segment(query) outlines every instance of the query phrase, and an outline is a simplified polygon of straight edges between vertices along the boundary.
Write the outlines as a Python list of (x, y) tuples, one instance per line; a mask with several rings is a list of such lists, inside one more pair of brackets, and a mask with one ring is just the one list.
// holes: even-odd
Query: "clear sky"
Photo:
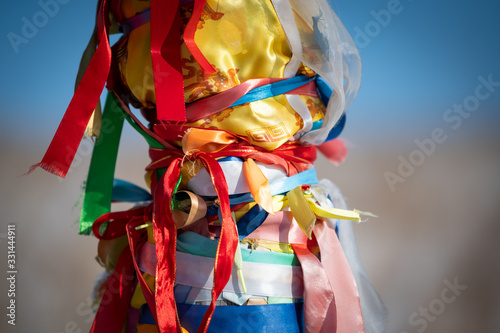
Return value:
[[(398, 137), (409, 142), (439, 126), (450, 126), (442, 120), (447, 109), (475, 94), (479, 76), (500, 82), (500, 2), (492, 0), (463, 1), (443, 0), (438, 1), (424, 0), (329, 0), (358, 45), (363, 63), (363, 77), (361, 89), (349, 112), (346, 135), (354, 140), (372, 138), (386, 142)], [(47, 146), (72, 96), (74, 80), (81, 54), (92, 31), (96, 1), (60, 0), (25, 0), (4, 2), (1, 17), (0, 43), (2, 115), (1, 132), (5, 142), (6, 134), (12, 140), (20, 140), (30, 145), (40, 144)], [(500, 86), (487, 97), (480, 101), (476, 111), (462, 121), (479, 135), (494, 134), (499, 124)], [(49, 6), (50, 15), (44, 14), (43, 3), (58, 3), (57, 7)], [(14, 34), (23, 40), (13, 42)], [(27, 26), (36, 23), (31, 31)]]

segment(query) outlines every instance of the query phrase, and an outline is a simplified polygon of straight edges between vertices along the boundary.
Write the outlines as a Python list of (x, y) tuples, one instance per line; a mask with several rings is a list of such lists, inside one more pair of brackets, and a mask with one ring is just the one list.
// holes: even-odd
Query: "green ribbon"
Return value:
[(103, 214), (110, 212), (113, 183), (115, 169), (119, 143), (124, 121), (124, 112), (114, 93), (109, 92), (107, 96), (102, 120), (102, 124), (99, 137), (95, 145), (93, 152), (85, 189), (84, 199), (80, 219), (79, 234), (90, 235), (93, 222)]
[(164, 148), (161, 144), (142, 129), (134, 121), (130, 115), (126, 113), (115, 94), (112, 92), (108, 92), (102, 119), (102, 123), (99, 137), (94, 148), (86, 184), (83, 205), (80, 218), (79, 234), (90, 235), (92, 226), (95, 220), (104, 214), (109, 213), (111, 209), (112, 194), (114, 175), (119, 144), (123, 126), (124, 119), (140, 134), (141, 134), (150, 146), (156, 148)]

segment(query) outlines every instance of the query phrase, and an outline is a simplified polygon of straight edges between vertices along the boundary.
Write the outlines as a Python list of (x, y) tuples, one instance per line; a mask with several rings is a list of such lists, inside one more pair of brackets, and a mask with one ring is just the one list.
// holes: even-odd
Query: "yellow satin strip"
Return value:
[[(325, 218), (335, 218), (348, 220), (352, 220), (358, 222), (360, 221), (360, 213), (363, 214), (360, 210), (346, 210), (342, 209), (334, 208), (323, 207), (314, 202), (311, 195), (303, 195), (307, 199), (307, 203), (317, 216)], [(289, 202), (287, 196), (283, 195), (277, 195), (273, 197), (273, 207), (274, 211), (279, 211), (289, 206)], [(377, 216), (370, 213), (366, 213), (366, 215), (372, 214), (369, 216)]]
[[(140, 309), (142, 305), (146, 304), (147, 302), (141, 288), (140, 284), (137, 284), (137, 286), (134, 292), (131, 302), (131, 306), (137, 309)], [(155, 277), (147, 273), (143, 273), (146, 282), (150, 289), (154, 292), (155, 288)]]
[[(243, 261), (241, 251), (241, 246), (240, 242), (238, 242), (235, 254), (234, 261), (234, 265), (237, 271), (240, 281), (243, 292), (245, 295), (247, 292), (247, 290), (245, 281), (243, 273)], [(234, 222), (236, 223), (236, 217), (234, 212), (231, 213)]]
[(360, 216), (359, 211), (355, 210), (347, 210), (335, 208), (323, 207), (319, 205), (310, 199), (307, 200), (310, 207), (315, 214), (320, 217), (327, 218), (350, 220), (358, 222), (360, 221)]
[(309, 239), (311, 239), (312, 233), (313, 228), (317, 218), (313, 210), (308, 204), (308, 202), (304, 196), (301, 186), (298, 186), (286, 194), (289, 204), (291, 210), (294, 217), (302, 231), (306, 234)]
[(254, 239), (245, 239), (240, 242), (242, 243), (249, 244), (253, 247), (251, 248), (258, 247), (262, 247), (270, 250), (275, 252), (293, 254), (294, 252), (291, 246), (292, 245), (287, 243), (275, 242), (266, 240)]
[[(360, 221), (360, 211), (354, 210), (347, 210), (335, 208), (324, 207), (317, 204), (310, 194), (304, 194), (300, 186), (284, 195), (279, 195), (273, 196), (273, 208), (275, 212), (280, 211), (289, 206), (292, 211), (294, 218), (306, 235), (310, 238), (312, 234), (307, 232), (312, 230), (317, 217), (350, 220), (358, 222)], [(315, 216), (313, 221), (311, 213)]]

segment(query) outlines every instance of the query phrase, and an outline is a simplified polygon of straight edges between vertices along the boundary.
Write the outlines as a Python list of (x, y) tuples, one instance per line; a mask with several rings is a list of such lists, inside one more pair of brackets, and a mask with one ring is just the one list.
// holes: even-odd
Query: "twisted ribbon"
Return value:
[[(133, 277), (134, 268), (140, 285), (146, 299), (153, 315), (156, 319), (155, 302), (154, 296), (146, 282), (140, 270), (136, 261), (136, 254), (142, 245), (146, 242), (147, 238), (145, 230), (138, 231), (135, 227), (143, 223), (149, 219), (150, 211), (150, 207), (142, 207), (137, 209), (121, 212), (108, 213), (103, 215), (96, 220), (92, 226), (92, 230), (95, 236), (101, 240), (111, 240), (126, 235), (128, 237), (130, 250), (125, 248), (120, 257), (104, 294), (110, 298), (106, 302), (102, 301), (96, 314), (90, 333), (111, 332), (120, 332), (125, 322), (132, 295), (133, 288), (129, 285)], [(105, 234), (101, 234), (101, 228), (104, 223), (108, 223), (104, 233)], [(118, 293), (116, 289), (118, 285)]]

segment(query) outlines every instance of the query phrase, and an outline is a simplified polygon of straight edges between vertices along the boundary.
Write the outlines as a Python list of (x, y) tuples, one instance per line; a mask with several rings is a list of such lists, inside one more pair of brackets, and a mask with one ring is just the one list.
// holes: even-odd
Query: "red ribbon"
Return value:
[[(172, 203), (175, 189), (181, 172), (182, 162), (181, 152), (174, 151), (173, 158), (168, 161), (168, 168), (159, 181), (155, 181), (157, 175), (153, 175), (152, 189), (154, 194), (154, 209), (153, 220), (157, 259), (156, 276), (156, 307), (158, 319), (157, 323), (161, 332), (180, 332), (180, 325), (177, 313), (173, 290), (175, 279), (176, 266), (175, 259), (177, 228), (172, 216)], [(215, 159), (203, 151), (192, 155), (191, 158), (198, 158), (203, 164), (211, 176), (212, 182), (220, 201), (220, 207), (222, 218), (220, 236), (217, 249), (214, 268), (214, 283), (212, 291), (212, 301), (203, 318), (198, 332), (206, 332), (215, 309), (215, 303), (230, 278), (238, 239), (235, 223), (232, 219), (227, 186), (221, 167)]]
[(28, 172), (29, 173), (38, 167), (42, 168), (49, 172), (62, 177), (65, 177), (70, 167), (78, 148), (90, 118), (97, 104), (107, 79), (111, 64), (111, 50), (109, 45), (107, 29), (108, 7), (107, 0), (101, 0), (97, 16), (97, 32), (98, 46), (81, 81), (77, 88), (73, 97), (53, 138), (50, 145), (41, 162), (32, 166)]
[(154, 319), (156, 324), (157, 322), (158, 324), (156, 308), (156, 303), (154, 294), (151, 290), (138, 266), (137, 260), (137, 254), (140, 248), (146, 243), (147, 237), (147, 233), (143, 228), (143, 232), (138, 232), (135, 228), (145, 222), (140, 220), (136, 220), (134, 221), (130, 221), (126, 226), (130, 249), (133, 257), (133, 263), (141, 289)]
[[(246, 158), (251, 158), (263, 163), (271, 165), (278, 165), (290, 176), (307, 169), (316, 159), (316, 146), (305, 146), (294, 144), (285, 144), (272, 151), (269, 151), (261, 147), (251, 145), (245, 138), (229, 133), (238, 142), (230, 144), (216, 152), (211, 152), (210, 156), (216, 159), (221, 157), (232, 156)], [(184, 153), (179, 150), (150, 148), (148, 152), (153, 162), (145, 169), (150, 170), (167, 167), (175, 157), (183, 157)], [(180, 141), (181, 139), (191, 127), (173, 125), (159, 124), (154, 126), (154, 131), (156, 135), (167, 141)]]
[(180, 173), (180, 166), (181, 160), (179, 159), (172, 162), (170, 166), (158, 183), (152, 183), (155, 188), (154, 193), (153, 225), (156, 248), (156, 255), (158, 259), (156, 269), (155, 297), (156, 301), (157, 318), (156, 322), (161, 332), (181, 332), (179, 319), (177, 313), (173, 290), (175, 281), (176, 267), (175, 257), (177, 233), (177, 228), (172, 216), (172, 205), (174, 192)]
[(154, 78), (156, 102), (157, 116), (158, 120), (186, 122), (186, 115), (184, 97), (184, 86), (181, 63), (180, 16), (180, 4), (178, 0), (171, 0), (167, 1), (157, 0), (151, 0), (151, 52)]
[(206, 0), (195, 0), (192, 15), (185, 29), (184, 36), (184, 40), (185, 44), (191, 53), (205, 73), (214, 73), (216, 72), (214, 68), (208, 61), (204, 56), (196, 44), (194, 40), (195, 33), (202, 13), (206, 2)]
[(336, 138), (332, 140), (325, 142), (318, 146), (318, 150), (326, 157), (335, 165), (337, 166), (344, 161), (347, 155), (347, 150), (345, 142), (340, 138)]
[[(348, 333), (355, 332), (364, 333), (365, 331), (357, 285), (341, 245), (334, 229), (325, 221), (318, 220), (314, 228), (314, 234), (319, 245), (322, 260), (321, 263), (335, 293), (335, 302), (337, 318), (337, 333)], [(333, 316), (333, 312), (329, 311), (328, 314)], [(325, 332), (330, 332), (330, 330), (325, 330)]]
[(337, 332), (337, 318), (334, 293), (325, 271), (320, 261), (311, 251), (306, 244), (296, 244), (292, 243), (291, 245), (302, 267), (305, 288), (304, 293), (304, 317), (307, 332)]
[(122, 252), (117, 262), (113, 274), (109, 277), (105, 291), (91, 329), (89, 333), (121, 332), (125, 322), (127, 315), (134, 288), (134, 267), (132, 264), (132, 254), (126, 247)]
[[(139, 231), (135, 228), (149, 220), (150, 206), (126, 211), (109, 213), (103, 215), (96, 220), (92, 227), (93, 232), (96, 237), (101, 240), (108, 240), (117, 238), (127, 234), (130, 250), (124, 249), (131, 254), (130, 260), (124, 260), (122, 266), (115, 268), (115, 276), (119, 272), (125, 270), (130, 273), (135, 269), (136, 275), (142, 291), (156, 323), (157, 321), (155, 298), (138, 266), (136, 259), (136, 255), (140, 248), (147, 240), (147, 232), (143, 229)], [(120, 330), (114, 330), (117, 332), (121, 330), (120, 321), (123, 326), (121, 313), (127, 314), (126, 308), (130, 305), (131, 297), (120, 297), (116, 298), (114, 293), (107, 293), (114, 297), (111, 302), (106, 301), (100, 304), (99, 311), (110, 317), (113, 327), (120, 327)], [(106, 332), (114, 332), (108, 329), (107, 319), (95, 316), (97, 317), (93, 324), (91, 333)], [(108, 282), (114, 285), (119, 285), (120, 290), (126, 288), (125, 280), (121, 279), (115, 280)], [(100, 233), (101, 226), (105, 223), (108, 223), (104, 234)], [(123, 311), (119, 313), (114, 313), (117, 311)]]

